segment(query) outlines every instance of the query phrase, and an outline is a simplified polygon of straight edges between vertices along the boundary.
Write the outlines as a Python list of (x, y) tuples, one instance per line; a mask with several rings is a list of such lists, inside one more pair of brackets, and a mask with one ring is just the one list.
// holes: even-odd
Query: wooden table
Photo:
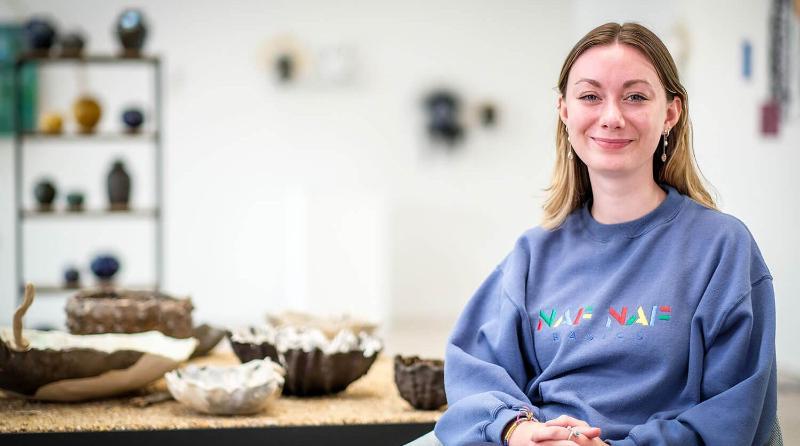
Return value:
[[(394, 383), (391, 357), (380, 356), (366, 375), (352, 384), (342, 393), (332, 396), (307, 398), (281, 397), (262, 414), (231, 417), (200, 414), (173, 400), (142, 408), (133, 406), (131, 396), (84, 403), (43, 403), (0, 397), (0, 445), (16, 445), (79, 444), (83, 446), (106, 444), (117, 445), (231, 445), (238, 444), (281, 445), (401, 445), (431, 430), (442, 411), (417, 411), (400, 397)], [(192, 362), (221, 364), (238, 362), (231, 353), (220, 353)], [(163, 379), (143, 390), (143, 394), (158, 392), (166, 389)]]

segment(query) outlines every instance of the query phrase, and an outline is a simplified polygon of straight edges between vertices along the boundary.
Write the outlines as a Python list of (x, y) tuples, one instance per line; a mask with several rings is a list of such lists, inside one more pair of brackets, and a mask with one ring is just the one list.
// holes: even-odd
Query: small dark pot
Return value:
[(85, 40), (81, 33), (76, 32), (66, 34), (60, 39), (61, 57), (65, 57), (76, 58), (81, 57), (85, 44)]
[(56, 30), (50, 21), (42, 18), (33, 18), (24, 25), (24, 33), (28, 48), (32, 55), (42, 57), (47, 56), (56, 39)]
[(80, 274), (78, 270), (73, 267), (68, 267), (64, 272), (64, 281), (65, 287), (70, 288), (80, 288)]
[(119, 270), (120, 266), (119, 261), (114, 256), (108, 255), (102, 255), (94, 258), (91, 264), (91, 269), (94, 275), (102, 282), (109, 282)]
[(74, 212), (83, 211), (84, 197), (83, 193), (77, 192), (72, 192), (67, 195), (68, 210)]
[(143, 113), (138, 109), (132, 108), (124, 111), (122, 115), (122, 120), (126, 127), (126, 131), (129, 133), (135, 133), (139, 131), (144, 120)]
[(39, 211), (45, 212), (52, 211), (53, 202), (57, 194), (57, 190), (53, 183), (48, 180), (43, 180), (38, 182), (34, 190), (34, 194), (38, 204)]
[(123, 48), (123, 57), (140, 57), (147, 33), (147, 24), (141, 11), (136, 9), (126, 9), (120, 15), (117, 21), (116, 32)]
[(129, 204), (131, 185), (131, 180), (129, 175), (126, 170), (122, 161), (115, 161), (107, 177), (107, 188), (109, 201), (111, 210), (129, 210)]
[(401, 396), (415, 408), (423, 410), (436, 410), (447, 403), (444, 387), (444, 363), (440, 360), (421, 359), (417, 357), (404, 357), (397, 355), (394, 359), (395, 382)]

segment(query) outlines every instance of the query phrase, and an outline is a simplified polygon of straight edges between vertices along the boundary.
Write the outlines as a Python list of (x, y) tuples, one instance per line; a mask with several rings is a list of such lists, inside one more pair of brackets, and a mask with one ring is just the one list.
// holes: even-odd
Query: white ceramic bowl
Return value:
[(199, 412), (223, 415), (253, 414), (261, 411), (280, 396), (284, 382), (285, 370), (279, 365), (267, 358), (233, 366), (199, 366), (191, 365), (165, 374), (168, 389), (175, 399)]

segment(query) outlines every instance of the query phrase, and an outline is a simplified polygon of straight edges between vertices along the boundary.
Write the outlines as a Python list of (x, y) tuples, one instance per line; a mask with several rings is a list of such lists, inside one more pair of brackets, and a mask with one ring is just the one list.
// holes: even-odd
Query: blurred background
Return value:
[[(585, 32), (606, 21), (637, 21), (651, 28), (669, 45), (687, 88), (698, 164), (719, 195), (721, 208), (744, 221), (759, 244), (774, 277), (778, 312), (778, 364), (785, 376), (800, 375), (800, 329), (793, 304), (800, 292), (800, 205), (796, 167), (800, 162), (800, 38), (797, 2), (784, 0), (708, 1), (398, 1), (198, 1), (0, 0), (0, 60), (4, 62), (2, 104), (6, 124), (0, 139), (0, 324), (9, 325), (20, 292), (16, 271), (42, 289), (26, 318), (27, 326), (64, 328), (65, 273), (78, 274), (81, 285), (93, 285), (92, 261), (105, 254), (120, 264), (114, 281), (126, 286), (156, 286), (174, 295), (193, 297), (196, 321), (231, 327), (261, 322), (265, 313), (293, 309), (325, 314), (346, 313), (381, 323), (388, 351), (443, 356), (445, 339), (465, 302), (526, 229), (538, 224), (554, 157), (557, 75), (566, 53)], [(14, 102), (12, 76), (21, 31), (31, 18), (48, 21), (61, 36), (78, 34), (83, 54), (96, 62), (29, 63), (16, 71), (23, 84), (21, 121), (33, 132), (15, 139), (9, 121)], [(146, 28), (139, 61), (107, 60), (122, 53), (118, 27)], [(130, 182), (127, 212), (109, 213), (108, 184), (121, 176)], [(80, 121), (100, 109), (93, 136), (80, 136)], [(38, 212), (49, 192), (55, 192), (51, 213)], [(112, 173), (114, 161), (121, 161), (123, 174)], [(74, 39), (59, 51), (80, 47)], [(133, 6), (139, 14), (120, 16)], [(70, 203), (83, 211), (69, 213)]]

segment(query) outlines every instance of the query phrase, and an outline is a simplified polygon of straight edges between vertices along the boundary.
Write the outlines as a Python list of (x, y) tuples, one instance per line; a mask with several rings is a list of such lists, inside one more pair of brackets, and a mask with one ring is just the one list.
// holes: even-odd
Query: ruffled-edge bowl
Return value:
[(285, 369), (268, 359), (261, 359), (234, 366), (200, 366), (192, 365), (167, 373), (165, 377), (169, 391), (176, 400), (199, 412), (218, 415), (243, 415), (261, 412), (280, 396), (284, 380)]
[(422, 359), (416, 356), (406, 357), (396, 355), (394, 359), (394, 372), (395, 382), (401, 397), (407, 401), (414, 407), (421, 410), (436, 410), (447, 403), (444, 386), (444, 361), (433, 359)]

